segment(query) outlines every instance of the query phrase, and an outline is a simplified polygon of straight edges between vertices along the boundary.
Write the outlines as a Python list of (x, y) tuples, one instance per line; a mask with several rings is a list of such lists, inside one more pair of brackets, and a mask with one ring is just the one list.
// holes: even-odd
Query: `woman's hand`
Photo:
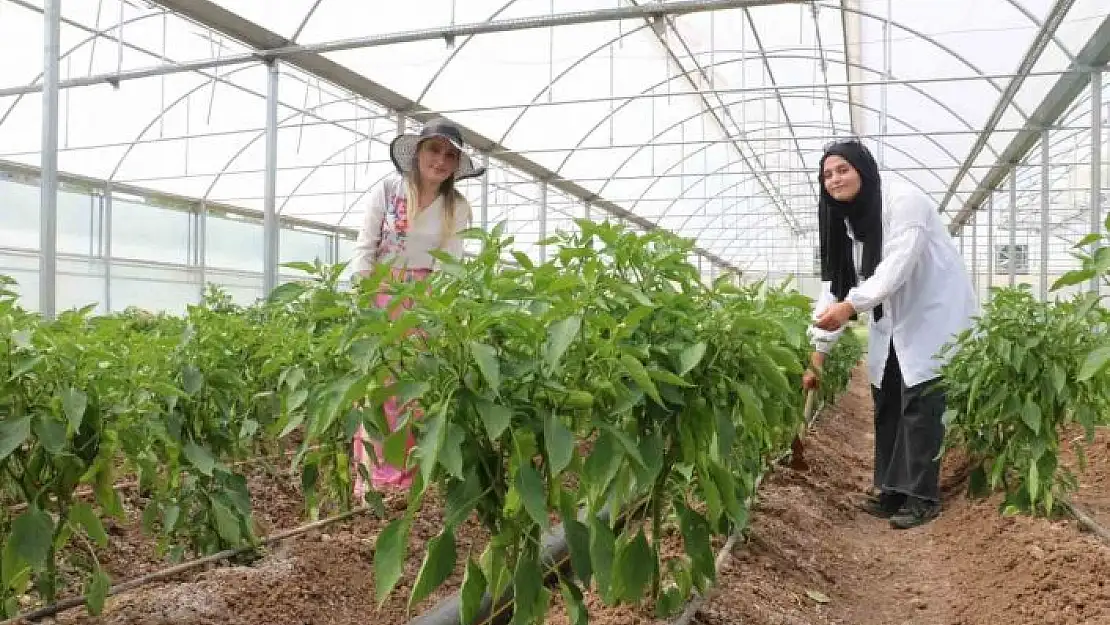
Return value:
[(836, 303), (831, 305), (819, 316), (814, 325), (821, 330), (830, 331), (834, 331), (838, 330), (845, 325), (856, 312), (853, 306), (849, 303), (845, 301)]
[(810, 369), (805, 371), (803, 375), (802, 382), (803, 389), (808, 391), (818, 389), (820, 385), (820, 379), (817, 373)]

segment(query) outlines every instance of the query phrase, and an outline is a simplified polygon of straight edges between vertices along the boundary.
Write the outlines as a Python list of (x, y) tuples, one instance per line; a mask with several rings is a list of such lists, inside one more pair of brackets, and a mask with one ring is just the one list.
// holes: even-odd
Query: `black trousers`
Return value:
[(907, 388), (903, 381), (896, 352), (892, 341), (880, 388), (872, 387), (875, 410), (875, 430), (874, 485), (883, 492), (903, 494), (934, 502), (940, 502), (939, 481), (940, 463), (936, 458), (943, 442), (944, 430), (942, 418), (945, 411), (945, 394), (936, 386), (937, 378)]

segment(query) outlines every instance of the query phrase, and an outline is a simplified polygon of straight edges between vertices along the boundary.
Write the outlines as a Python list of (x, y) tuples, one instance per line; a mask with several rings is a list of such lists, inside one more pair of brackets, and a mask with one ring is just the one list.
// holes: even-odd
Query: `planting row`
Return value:
[[(135, 474), (147, 501), (143, 522), (172, 559), (250, 544), (257, 540), (245, 479), (234, 470), (233, 461), (293, 444), (308, 518), (362, 504), (352, 500), (351, 437), (360, 425), (383, 444), (381, 460), (415, 471), (407, 513), (384, 528), (377, 540), (375, 571), (379, 601), (392, 592), (403, 572), (410, 528), (431, 489), (445, 502), (443, 531), (429, 542), (409, 601), (416, 602), (432, 593), (458, 564), (454, 532), (467, 518), (478, 518), (492, 537), (483, 553), (466, 562), (461, 611), (472, 615), (482, 594), (514, 593), (516, 622), (539, 620), (548, 603), (540, 563), (540, 535), (557, 521), (566, 527), (574, 575), (560, 582), (567, 603), (583, 616), (582, 590), (591, 584), (608, 603), (650, 601), (661, 614), (672, 612), (714, 576), (709, 540), (747, 522), (746, 501), (766, 463), (788, 445), (802, 424), (801, 367), (808, 353), (809, 299), (780, 286), (704, 284), (688, 260), (689, 243), (662, 233), (639, 236), (610, 225), (580, 221), (580, 232), (547, 240), (551, 260), (538, 266), (516, 253), (517, 267), (503, 262), (514, 242), (501, 231), (465, 233), (482, 242), (478, 257), (460, 263), (443, 256), (441, 270), (422, 283), (396, 283), (384, 268), (347, 289), (339, 288), (340, 267), (298, 264), (314, 278), (277, 289), (268, 301), (246, 308), (233, 305), (217, 291), (181, 318), (132, 312), (103, 318), (72, 310), (49, 324), (20, 309), (12, 292), (0, 292), (1, 355), (5, 368), (0, 396), (0, 497), (27, 508), (0, 518), (4, 549), (0, 580), (4, 615), (12, 615), (31, 586), (47, 602), (56, 594), (55, 553), (69, 544), (104, 544), (104, 519), (123, 514), (112, 484), (122, 474)], [(838, 393), (861, 348), (850, 338), (836, 349), (821, 393)], [(663, 525), (675, 522), (684, 538), (685, 555), (663, 559), (659, 548)], [(89, 609), (99, 611), (109, 580), (93, 559), (88, 579)], [(388, 427), (381, 406), (392, 398), (405, 407), (396, 428)], [(619, 524), (622, 513), (634, 507), (648, 516), (649, 526)], [(391, 308), (372, 305), (383, 288), (395, 296)], [(74, 497), (83, 483), (96, 493), (91, 503)]]
[[(1037, 300), (1026, 286), (995, 290), (974, 326), (947, 347), (952, 356), (943, 373), (948, 400), (946, 446), (965, 449), (975, 466), (968, 486), (973, 496), (1004, 490), (1003, 513), (1058, 513), (1062, 500), (1077, 487), (1076, 476), (1060, 462), (1061, 438), (1080, 429), (1087, 444), (1093, 441), (1096, 427), (1110, 425), (1110, 313), (1102, 304), (1103, 297), (1093, 292), (1047, 301)], [(1063, 276), (1051, 290), (1095, 280), (1110, 286), (1110, 247), (1098, 247), (1093, 253), (1075, 252), (1081, 268)], [(1074, 245), (1076, 250), (1105, 239), (1106, 235), (1095, 232)], [(1082, 445), (1075, 446), (1081, 471), (1085, 464)], [(1110, 231), (1110, 217), (1104, 226)]]

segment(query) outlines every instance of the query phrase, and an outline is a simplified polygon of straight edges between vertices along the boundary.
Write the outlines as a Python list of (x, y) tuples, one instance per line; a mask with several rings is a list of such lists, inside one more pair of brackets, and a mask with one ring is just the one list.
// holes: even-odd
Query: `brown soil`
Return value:
[[(414, 606), (411, 614), (406, 612), (407, 597), (421, 565), (424, 545), (442, 529), (441, 502), (429, 495), (425, 505), (428, 513), (416, 519), (410, 538), (410, 552), (400, 584), (380, 610), (375, 606), (373, 564), (375, 538), (389, 521), (366, 517), (284, 541), (252, 565), (217, 567), (176, 582), (152, 584), (110, 600), (103, 616), (94, 619), (76, 611), (59, 621), (76, 624), (155, 625), (259, 624), (276, 625), (373, 622), (385, 625), (401, 624), (456, 590), (461, 583), (462, 564), (470, 552), (476, 556), (489, 539), (482, 529), (471, 523), (458, 528), (457, 543), (460, 564), (448, 582), (426, 600)], [(388, 507), (396, 514), (403, 510), (403, 499), (393, 498)]]
[[(1093, 442), (1087, 443), (1083, 430), (1079, 428), (1071, 432), (1062, 442), (1064, 462), (1078, 478), (1078, 489), (1072, 496), (1072, 502), (1097, 521), (1103, 528), (1110, 528), (1110, 430), (1104, 429), (1096, 430)], [(1087, 461), (1086, 466), (1081, 468), (1075, 453), (1075, 447), (1082, 448)]]
[[(827, 410), (806, 442), (806, 472), (779, 467), (761, 486), (748, 537), (725, 560), (718, 585), (693, 621), (705, 625), (740, 623), (747, 625), (895, 625), (1110, 624), (1110, 548), (1068, 521), (1000, 516), (998, 497), (972, 502), (964, 496), (966, 470), (955, 453), (948, 456), (944, 472), (945, 511), (940, 518), (922, 528), (900, 532), (854, 508), (852, 501), (871, 484), (871, 407), (865, 376), (860, 370), (839, 405)], [(431, 496), (415, 525), (402, 584), (379, 611), (374, 604), (373, 540), (387, 522), (367, 516), (284, 542), (250, 565), (214, 567), (167, 583), (153, 584), (111, 599), (102, 617), (92, 618), (75, 609), (58, 620), (75, 624), (296, 624), (349, 623), (402, 624), (457, 589), (467, 553), (478, 554), (488, 538), (474, 523), (459, 529), (456, 573), (435, 594), (406, 614), (405, 601), (421, 563), (422, 546), (441, 530), (440, 502)], [(302, 524), (302, 502), (296, 484), (253, 471), (250, 483), (260, 525), (268, 532)], [(115, 529), (105, 563), (117, 581), (165, 566), (134, 523)], [(1075, 500), (1105, 518), (1110, 514), (1110, 449), (1104, 432), (1088, 450), (1090, 465)], [(594, 593), (586, 593), (591, 623), (630, 625), (667, 622), (654, 619), (646, 609), (631, 606), (605, 607)], [(666, 555), (677, 555), (682, 549), (680, 536), (669, 532), (663, 539)], [(567, 621), (561, 600), (555, 600), (548, 623), (564, 625)], [(404, 502), (396, 497), (386, 503), (393, 516), (399, 514)]]
[[(81, 607), (60, 615), (56, 622), (76, 625), (129, 624), (207, 625), (211, 623), (284, 624), (362, 623), (368, 619), (380, 625), (402, 624), (458, 589), (467, 555), (477, 557), (488, 541), (488, 534), (472, 520), (456, 530), (458, 565), (451, 578), (427, 599), (414, 606), (411, 614), (406, 613), (407, 598), (420, 568), (426, 543), (442, 530), (442, 500), (433, 492), (425, 496), (424, 511), (416, 520), (411, 532), (409, 555), (400, 584), (380, 610), (376, 608), (373, 568), (375, 538), (390, 520), (405, 513), (405, 495), (386, 495), (387, 519), (380, 519), (368, 514), (284, 541), (268, 549), (262, 557), (251, 563), (213, 565), (163, 582), (153, 583), (109, 599), (101, 617), (89, 617)], [(165, 568), (172, 564), (158, 555), (154, 540), (143, 534), (140, 523), (143, 502), (131, 488), (125, 492), (124, 503), (129, 521), (109, 526), (110, 545), (98, 553), (103, 566), (116, 583)], [(245, 468), (260, 536), (297, 527), (307, 522), (297, 478), (272, 474), (262, 467)], [(66, 596), (78, 588), (73, 578)]]
[[(854, 508), (853, 501), (870, 486), (872, 445), (871, 402), (864, 372), (857, 371), (850, 389), (837, 406), (824, 412), (814, 434), (805, 439), (808, 471), (801, 473), (784, 467), (769, 476), (760, 489), (747, 542), (740, 544), (724, 562), (718, 584), (693, 621), (705, 625), (743, 624), (748, 625), (893, 625), (1110, 624), (1110, 547), (1078, 529), (1076, 522), (1000, 516), (998, 497), (976, 502), (964, 497), (966, 468), (954, 452), (946, 458), (943, 478), (944, 512), (936, 521), (914, 530), (900, 531)], [(630, 607), (605, 608), (590, 594), (590, 623), (666, 623), (652, 618), (647, 610)], [(1088, 450), (1093, 466), (1110, 459), (1104, 444)], [(554, 606), (552, 624), (563, 625), (567, 622), (561, 606)], [(1098, 481), (1084, 490), (1088, 492), (1104, 482)]]

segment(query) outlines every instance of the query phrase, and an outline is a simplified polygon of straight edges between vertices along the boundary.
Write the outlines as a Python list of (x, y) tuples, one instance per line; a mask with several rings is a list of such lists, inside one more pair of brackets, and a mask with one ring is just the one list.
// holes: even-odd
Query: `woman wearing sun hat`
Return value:
[[(455, 185), (460, 180), (483, 175), (486, 170), (477, 167), (465, 151), (461, 132), (458, 126), (445, 119), (435, 119), (428, 122), (418, 134), (401, 134), (390, 145), (391, 159), (397, 170), (372, 189), (351, 261), (357, 276), (366, 276), (377, 264), (388, 263), (395, 279), (413, 281), (425, 279), (437, 266), (430, 252), (438, 249), (457, 257), (462, 255), (462, 241), (456, 234), (470, 224), (471, 208), (466, 199), (456, 190)], [(384, 462), (381, 442), (372, 441), (377, 459), (372, 461), (364, 446), (369, 435), (360, 424), (353, 441), (354, 479), (354, 498), (361, 503), (367, 490), (359, 466), (365, 466), (370, 474), (372, 487), (376, 490), (387, 488), (406, 489), (410, 486), (414, 469), (404, 470)], [(390, 428), (395, 428), (404, 407), (397, 407), (396, 398), (391, 398), (382, 406)], [(391, 296), (383, 291), (376, 296), (375, 305), (382, 309), (390, 304)], [(411, 449), (415, 442), (410, 435), (406, 449)], [(414, 418), (420, 418), (420, 408), (413, 408)]]

